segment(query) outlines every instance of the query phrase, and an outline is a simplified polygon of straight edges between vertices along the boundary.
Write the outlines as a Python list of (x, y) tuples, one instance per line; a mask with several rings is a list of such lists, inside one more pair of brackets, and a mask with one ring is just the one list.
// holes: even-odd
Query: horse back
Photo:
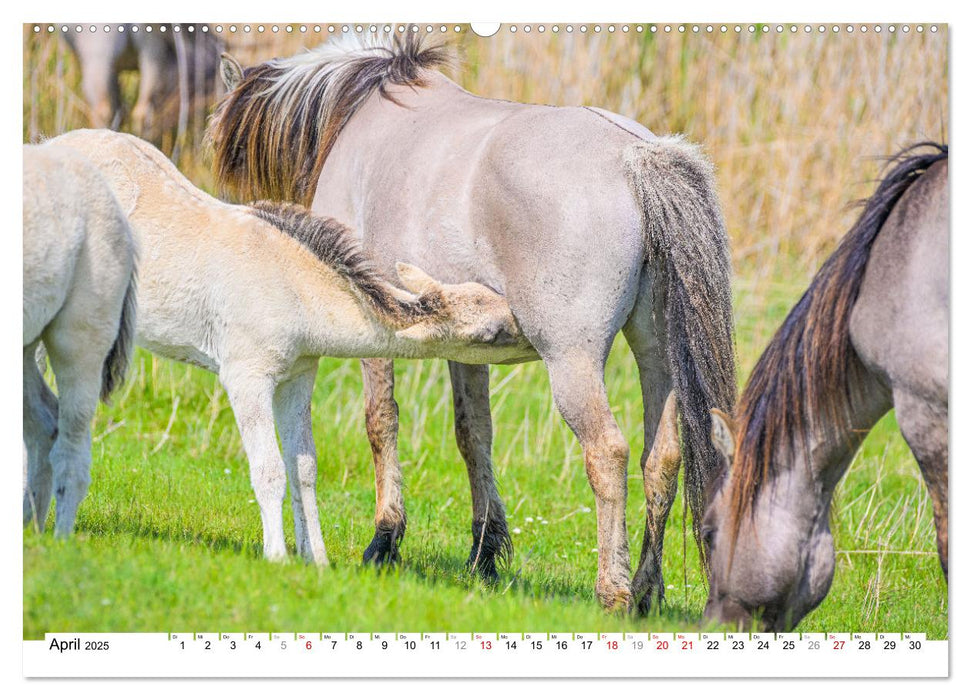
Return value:
[[(584, 277), (602, 280), (605, 285), (629, 285), (629, 268), (643, 263), (643, 218), (624, 171), (623, 149), (641, 139), (605, 113), (579, 107), (554, 107), (485, 99), (468, 93), (436, 73), (424, 89), (392, 88), (393, 101), (374, 94), (345, 127), (323, 169), (312, 208), (354, 225), (381, 267), (391, 273), (395, 260), (421, 262), (432, 275), (449, 282), (476, 280), (510, 295), (511, 304), (537, 269), (548, 270), (542, 284), (583, 284)], [(606, 268), (606, 276), (593, 269), (592, 260)]]
[(23, 204), (23, 331), (25, 344), (37, 338), (49, 322), (56, 316), (79, 285), (89, 284), (98, 295), (99, 287), (114, 270), (129, 277), (134, 263), (134, 249), (127, 221), (107, 183), (93, 164), (73, 149), (53, 144), (23, 146), (24, 195)]
[(873, 247), (864, 275), (859, 297), (853, 309), (850, 330), (854, 347), (866, 366), (880, 376), (892, 387), (905, 387), (911, 392), (946, 404), (948, 393), (949, 289), (949, 216), (948, 163), (946, 159), (934, 164), (910, 186), (897, 203), (881, 229)]

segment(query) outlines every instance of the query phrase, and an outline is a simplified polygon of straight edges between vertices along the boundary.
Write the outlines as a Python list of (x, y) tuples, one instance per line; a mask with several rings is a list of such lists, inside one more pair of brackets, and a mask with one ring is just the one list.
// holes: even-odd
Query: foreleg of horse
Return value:
[(554, 399), (560, 412), (577, 437), (583, 449), (586, 472), (596, 500), (598, 529), (598, 571), (596, 594), (601, 605), (608, 610), (629, 611), (631, 604), (629, 558), (626, 528), (627, 468), (629, 449), (624, 437), (611, 413), (603, 378), (604, 359), (573, 355), (546, 359)]
[(512, 552), (512, 544), (507, 527), (503, 503), (496, 488), (491, 459), (492, 429), (489, 394), (489, 374), (487, 365), (467, 365), (449, 361), (455, 413), (455, 432), (458, 448), (466, 464), (470, 483), (473, 509), (472, 544), (467, 564), (471, 571), (490, 581), (497, 578), (496, 560), (508, 560)]
[(274, 411), (287, 472), (294, 518), (297, 552), (307, 560), (320, 565), (327, 565), (328, 561), (321, 531), (316, 494), (317, 468), (316, 450), (311, 426), (311, 401), (317, 366), (316, 361), (311, 370), (278, 386), (274, 399)]
[(275, 392), (274, 383), (269, 377), (229, 371), (224, 370), (220, 375), (233, 409), (249, 464), (251, 482), (261, 514), (263, 529), (263, 546), (265, 558), (272, 560), (281, 560), (287, 555), (283, 530), (282, 506), (286, 487), (285, 465), (277, 444), (274, 426), (273, 399)]
[(406, 526), (406, 513), (401, 489), (402, 483), (402, 473), (397, 451), (398, 407), (394, 397), (394, 370), (393, 361), (385, 359), (368, 359), (361, 361), (364, 384), (366, 427), (374, 462), (376, 492), (375, 533), (363, 556), (364, 563), (393, 563), (399, 560), (399, 544), (404, 535)]
[(27, 469), (23, 503), (23, 522), (25, 527), (31, 524), (39, 531), (43, 530), (51, 500), (53, 475), (50, 459), (50, 452), (57, 435), (58, 408), (57, 399), (44, 380), (35, 361), (35, 344), (24, 349), (23, 362), (23, 430), (25, 447), (27, 452)]
[(948, 414), (947, 407), (932, 404), (920, 397), (902, 391), (894, 390), (894, 405), (899, 426), (919, 465), (933, 504), (939, 556), (945, 579), (948, 572)]

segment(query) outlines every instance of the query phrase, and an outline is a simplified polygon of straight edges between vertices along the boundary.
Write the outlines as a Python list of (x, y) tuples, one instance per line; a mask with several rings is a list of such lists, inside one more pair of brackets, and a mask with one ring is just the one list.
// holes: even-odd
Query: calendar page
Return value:
[(23, 25), (23, 674), (28, 677), (936, 677), (948, 676), (949, 112), (949, 33), (947, 23), (651, 23), (632, 15), (626, 21), (497, 23), (431, 22), (181, 23), (29, 22)]

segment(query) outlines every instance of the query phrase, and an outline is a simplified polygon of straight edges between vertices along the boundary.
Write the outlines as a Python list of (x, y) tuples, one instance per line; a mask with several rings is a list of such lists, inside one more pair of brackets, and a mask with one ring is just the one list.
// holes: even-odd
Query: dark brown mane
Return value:
[(241, 200), (270, 199), (310, 204), (322, 168), (341, 130), (374, 91), (389, 99), (388, 85), (424, 86), (423, 70), (441, 67), (449, 62), (450, 55), (445, 45), (429, 43), (424, 32), (407, 32), (403, 36), (395, 35), (383, 44), (350, 47), (328, 44), (287, 59), (275, 59), (247, 69), (238, 85), (217, 106), (207, 131), (216, 179), (222, 188)]
[(322, 262), (348, 281), (353, 289), (376, 313), (393, 326), (403, 328), (411, 325), (438, 310), (438, 299), (426, 294), (413, 302), (395, 295), (390, 284), (375, 268), (348, 227), (333, 219), (317, 216), (301, 205), (276, 202), (262, 201), (251, 204), (253, 213), (276, 229), (294, 239), (311, 252)]
[(778, 467), (775, 457), (779, 450), (792, 450), (796, 436), (804, 434), (811, 421), (841, 438), (850, 429), (848, 411), (851, 381), (861, 364), (850, 342), (849, 323), (873, 244), (897, 201), (933, 163), (948, 158), (948, 146), (922, 142), (905, 149), (889, 160), (886, 173), (871, 197), (863, 202), (863, 212), (832, 255), (827, 259), (798, 303), (793, 308), (759, 360), (742, 395), (737, 412), (738, 436), (732, 471), (728, 529), (731, 543), (735, 542), (743, 516), (750, 511), (762, 487), (772, 479)]

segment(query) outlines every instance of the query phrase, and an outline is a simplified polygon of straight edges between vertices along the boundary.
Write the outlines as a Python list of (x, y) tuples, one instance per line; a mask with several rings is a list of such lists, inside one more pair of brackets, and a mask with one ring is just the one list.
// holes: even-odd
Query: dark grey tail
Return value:
[(698, 148), (679, 137), (665, 137), (632, 145), (624, 155), (628, 176), (643, 205), (648, 262), (663, 282), (668, 361), (679, 406), (686, 495), (692, 514), (694, 534), (707, 571), (707, 552), (699, 534), (706, 504), (708, 486), (723, 468), (710, 439), (712, 407), (732, 414), (737, 394), (731, 292), (731, 265), (728, 240), (714, 184), (713, 167)]
[(111, 394), (122, 384), (126, 376), (132, 353), (135, 333), (136, 297), (136, 275), (133, 269), (124, 298), (118, 333), (103, 365), (102, 382), (100, 397), (102, 402), (107, 403)]

